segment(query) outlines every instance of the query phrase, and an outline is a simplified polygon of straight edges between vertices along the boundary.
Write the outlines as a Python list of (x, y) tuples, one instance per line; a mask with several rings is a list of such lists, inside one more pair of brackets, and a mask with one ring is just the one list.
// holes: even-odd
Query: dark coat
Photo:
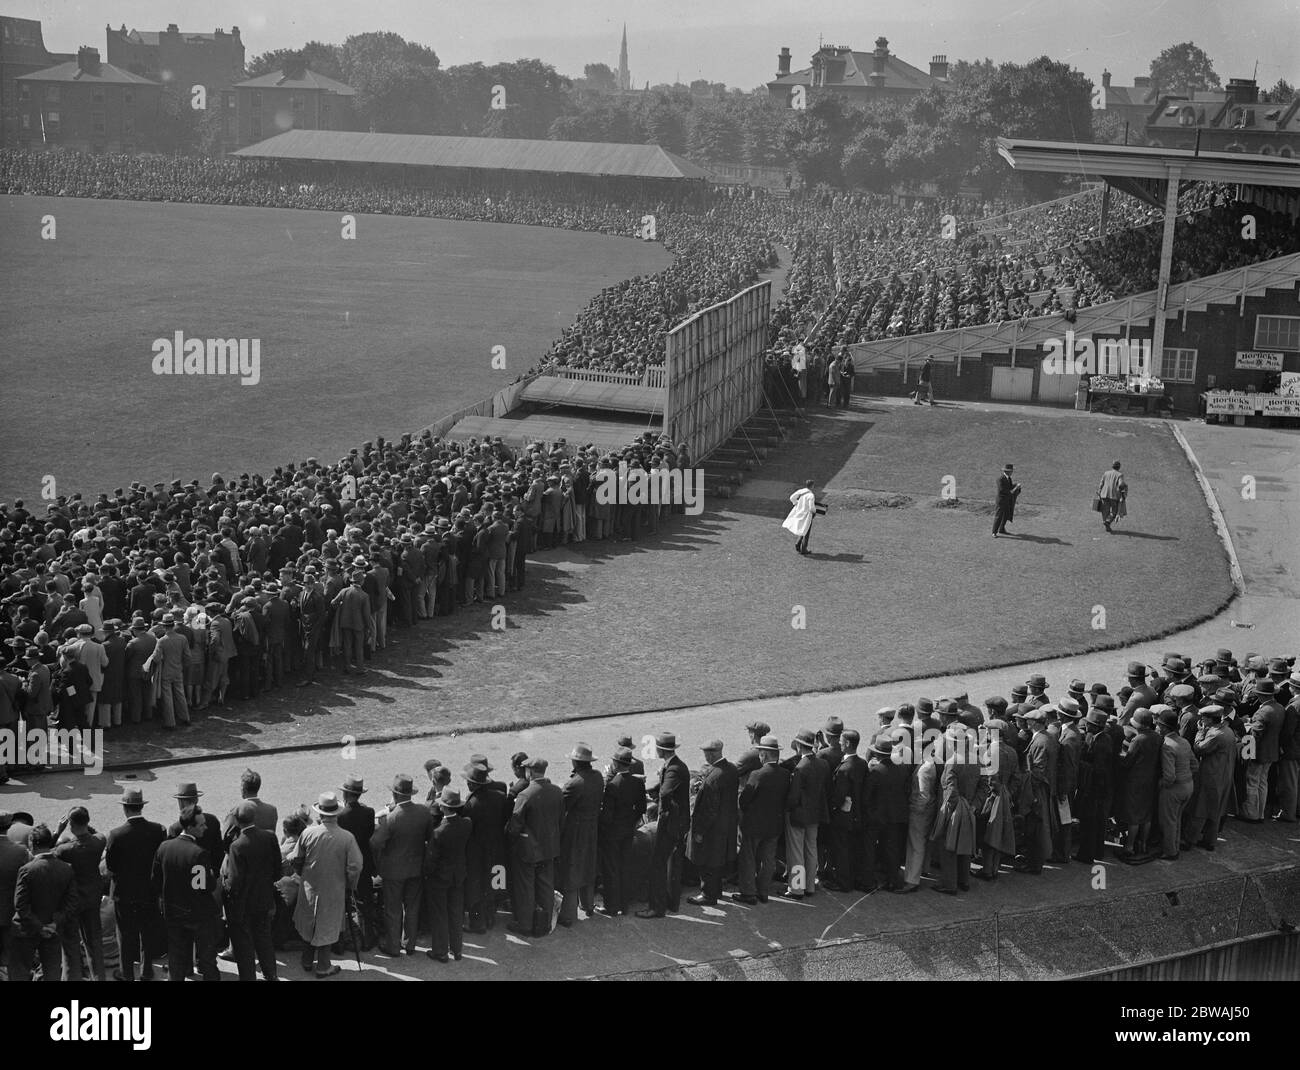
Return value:
[(427, 844), (424, 866), (424, 877), (433, 885), (439, 887), (452, 887), (463, 885), (467, 876), (467, 848), (473, 832), (471, 820), (457, 813), (447, 813), (433, 830)]
[(218, 875), (210, 853), (188, 836), (179, 835), (164, 842), (158, 849), (152, 868), (152, 882), (165, 920), (190, 923), (210, 921), (218, 915), (217, 901), (214, 896)]
[(659, 793), (659, 816), (658, 833), (672, 839), (682, 840), (688, 834), (690, 819), (690, 773), (685, 763), (674, 753), (665, 763), (661, 775)]
[(1123, 783), (1123, 788), (1118, 810), (1119, 818), (1129, 824), (1140, 824), (1153, 820), (1157, 796), (1157, 786), (1160, 774), (1160, 737), (1156, 731), (1141, 731), (1128, 742), (1127, 752), (1118, 761)]
[(472, 831), (467, 853), (468, 865), (476, 871), (490, 870), (493, 866), (506, 864), (506, 827), (511, 810), (510, 802), (498, 784), (471, 785), (462, 813), (471, 821)]
[(905, 765), (896, 765), (892, 761), (877, 756), (869, 762), (863, 785), (862, 798), (863, 824), (867, 826), (881, 826), (907, 823), (910, 809), (911, 769)]
[(544, 777), (532, 781), (516, 797), (508, 828), (514, 857), (526, 864), (555, 860), (559, 856), (564, 809), (563, 791)]
[(372, 839), (372, 847), (378, 872), (386, 880), (402, 880), (420, 877), (423, 871), (428, 838), (432, 830), (433, 817), (427, 806), (414, 802), (408, 802), (393, 807), (378, 818), (376, 829)]
[(687, 850), (687, 857), (698, 866), (716, 869), (724, 867), (736, 856), (739, 815), (739, 777), (735, 766), (724, 758), (704, 770), (691, 819), (691, 835)]
[(856, 753), (844, 755), (832, 774), (831, 783), (831, 823), (834, 827), (856, 830), (864, 827), (865, 783), (868, 771), (868, 762)]
[(155, 895), (152, 883), (152, 865), (157, 850), (167, 838), (166, 830), (159, 824), (140, 816), (128, 819), (124, 824), (110, 831), (107, 838), (104, 858), (107, 870), (112, 878), (112, 895), (115, 900), (136, 904), (146, 904), (154, 901)]
[(375, 810), (357, 800), (343, 809), (338, 819), (339, 827), (351, 833), (356, 841), (362, 854), (363, 866), (360, 880), (365, 881), (373, 878), (376, 872), (371, 842), (375, 829)]
[(829, 820), (828, 789), (830, 771), (823, 760), (810, 753), (805, 753), (799, 759), (793, 771), (787, 803), (790, 821), (793, 826), (805, 828), (822, 824)]
[[(225, 844), (219, 821), (214, 814), (206, 811), (202, 814), (202, 825), (193, 833), (199, 846), (208, 851), (214, 868), (219, 868), (225, 853)], [(168, 828), (167, 839), (173, 839), (180, 835), (181, 829), (178, 820)]]
[(587, 765), (577, 767), (563, 788), (564, 808), (564, 819), (561, 838), (560, 869), (556, 876), (557, 886), (562, 889), (577, 888), (594, 884), (596, 875), (598, 826), (604, 792), (603, 781), (599, 773)]
[(269, 914), (276, 906), (276, 881), (281, 877), (282, 863), (279, 845), (275, 834), (255, 825), (239, 831), (230, 844), (223, 868), (223, 886), (225, 893), (225, 907), (228, 920), (239, 923), (246, 918)]
[(769, 762), (753, 773), (741, 792), (739, 800), (741, 833), (747, 836), (759, 839), (779, 837), (783, 831), (792, 772), (777, 763)]
[(12, 923), (22, 934), (33, 937), (38, 935), (42, 926), (52, 924), (65, 928), (79, 905), (74, 872), (70, 865), (47, 852), (38, 856), (25, 864), (18, 870), (14, 895), (14, 911)]
[(599, 834), (602, 839), (615, 840), (632, 836), (646, 810), (645, 788), (642, 781), (628, 769), (615, 774), (605, 785), (602, 807), (599, 823)]

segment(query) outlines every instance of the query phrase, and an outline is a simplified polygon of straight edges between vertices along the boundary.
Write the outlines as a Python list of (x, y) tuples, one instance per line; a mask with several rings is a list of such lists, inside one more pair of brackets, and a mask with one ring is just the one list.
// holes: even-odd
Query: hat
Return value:
[(323, 816), (337, 815), (341, 809), (337, 793), (328, 791), (320, 794), (317, 804), (313, 805), (313, 810)]
[(1067, 695), (1056, 702), (1056, 706), (1061, 716), (1071, 720), (1077, 720), (1083, 716), (1082, 709), (1077, 701)]
[(1179, 725), (1179, 717), (1176, 711), (1170, 709), (1160, 713), (1158, 720), (1160, 725), (1168, 728), (1177, 729)]
[(765, 722), (761, 721), (755, 721), (746, 725), (746, 730), (751, 733), (761, 736), (768, 734), (771, 730), (769, 725)]
[(998, 710), (1005, 710), (1009, 704), (1007, 700), (1000, 696), (992, 696), (984, 700), (983, 705), (989, 709)]
[(1008, 463), (1003, 465), (1003, 471), (1012, 471), (1014, 468), (1014, 464)]
[(1266, 667), (1265, 659), (1261, 656), (1257, 655), (1249, 655), (1246, 659), (1246, 667), (1249, 671), (1256, 672), (1264, 671)]
[(1144, 663), (1137, 661), (1130, 661), (1127, 666), (1127, 676), (1131, 678), (1146, 678), (1146, 667)]
[(1216, 651), (1215, 660), (1219, 663), (1231, 665), (1236, 665), (1237, 661), (1233, 656), (1230, 649), (1222, 648)]
[(844, 724), (841, 718), (834, 716), (828, 717), (824, 731), (826, 735), (834, 736), (838, 736), (842, 735), (844, 728)]
[(1264, 679), (1256, 682), (1254, 689), (1255, 694), (1269, 695), (1270, 696), (1275, 695), (1276, 691), (1275, 683), (1270, 679)]
[(1235, 691), (1228, 687), (1224, 687), (1215, 691), (1212, 696), (1213, 701), (1228, 708), (1234, 707), (1238, 697)]
[(769, 734), (762, 737), (757, 745), (758, 750), (779, 752), (780, 746), (779, 742), (775, 736)]
[(1134, 711), (1131, 722), (1136, 728), (1149, 730), (1153, 729), (1155, 725), (1154, 716), (1149, 708), (1141, 707)]
[(144, 797), (142, 788), (138, 786), (129, 786), (124, 787), (120, 802), (122, 806), (143, 806), (146, 801)]
[(190, 798), (197, 798), (205, 794), (198, 790), (195, 782), (180, 782), (176, 792), (172, 797), (177, 799)]
[(451, 811), (459, 810), (463, 805), (460, 792), (449, 786), (443, 789), (437, 800), (437, 804), (440, 809)]
[(1105, 727), (1108, 722), (1108, 718), (1105, 712), (1100, 709), (1094, 709), (1088, 713), (1086, 720), (1086, 725), (1090, 728), (1098, 730)]
[(572, 760), (590, 763), (596, 760), (589, 745), (582, 742), (578, 742), (568, 757)]
[(916, 708), (916, 712), (924, 714), (933, 713), (935, 709), (934, 701), (927, 697), (922, 697), (917, 699)]
[(1041, 674), (1031, 674), (1026, 682), (1026, 686), (1029, 687), (1044, 689), (1048, 686), (1045, 676)]
[(1217, 720), (1221, 720), (1226, 711), (1222, 706), (1215, 704), (1210, 704), (1200, 709), (1199, 714), (1203, 717), (1211, 717)]
[(170, 626), (174, 626), (176, 622), (176, 618), (173, 612), (165, 612), (162, 617), (161, 620), (164, 625)]
[(1115, 708), (1115, 699), (1111, 696), (1107, 694), (1100, 694), (1095, 697), (1093, 703), (1094, 710), (1114, 712)]
[(1089, 689), (1089, 693), (1094, 697), (1098, 695), (1107, 694), (1108, 690), (1107, 686), (1103, 683), (1093, 683)]
[(548, 760), (542, 757), (533, 757), (523, 763), (524, 768), (538, 772), (540, 774), (544, 774), (548, 767)]
[(797, 744), (811, 748), (815, 746), (815, 735), (811, 730), (803, 729), (798, 731), (792, 741), (792, 745)]
[(1284, 676), (1289, 674), (1290, 668), (1285, 659), (1279, 658), (1274, 658), (1269, 661), (1268, 672), (1272, 675), (1279, 675)]
[(409, 775), (405, 774), (399, 774), (394, 777), (391, 790), (394, 795), (410, 798), (415, 792), (413, 778)]
[(724, 744), (722, 740), (715, 738), (701, 745), (701, 751), (712, 751), (721, 752), (724, 748)]
[(350, 776), (345, 778), (339, 790), (358, 795), (364, 794), (367, 789), (364, 786), (364, 779), (353, 776)]
[(936, 705), (936, 711), (942, 716), (957, 716), (959, 712), (959, 707), (955, 700), (948, 698), (941, 698)]
[(1166, 697), (1173, 699), (1190, 699), (1194, 697), (1196, 693), (1196, 689), (1190, 685), (1186, 684), (1178, 684), (1169, 687), (1165, 692)]
[(630, 766), (634, 758), (632, 750), (625, 747), (619, 747), (613, 754), (611, 759), (614, 763), (625, 766)]
[(1188, 672), (1187, 663), (1180, 657), (1173, 657), (1168, 660), (1165, 666), (1171, 675), (1178, 676), (1186, 675)]
[(1047, 716), (1047, 707), (1036, 707), (1024, 711), (1021, 715), (1026, 721), (1046, 722)]
[(656, 738), (656, 747), (662, 750), (673, 751), (675, 752), (678, 746), (677, 739), (674, 733), (660, 733)]

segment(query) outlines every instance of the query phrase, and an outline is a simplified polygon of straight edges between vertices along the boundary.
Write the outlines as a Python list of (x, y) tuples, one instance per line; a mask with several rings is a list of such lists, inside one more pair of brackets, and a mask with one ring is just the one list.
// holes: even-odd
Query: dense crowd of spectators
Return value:
[(1130, 661), (1121, 688), (1072, 679), (1055, 699), (1041, 673), (975, 707), (964, 694), (885, 707), (857, 728), (832, 715), (821, 730), (800, 729), (786, 745), (762, 721), (748, 724), (749, 746), (732, 761), (721, 738), (696, 741), (703, 761), (687, 765), (675, 733), (617, 739), (602, 770), (592, 746), (578, 741), (567, 755), (563, 786), (547, 775), (561, 761), (515, 752), (508, 780), (496, 780), (487, 755), (473, 754), (461, 768), (433, 757), (424, 762), (428, 788), (407, 772), (392, 777), (389, 804), (377, 810), (365, 804), (365, 778), (352, 776), (281, 818), (254, 770), (241, 776), (241, 800), (221, 821), (201, 807), (199, 786), (185, 781), (173, 795), (180, 817), (168, 829), (147, 819), (143, 790), (128, 786), (121, 801), (125, 822), (99, 834), (83, 805), (43, 824), (32, 814), (0, 813), (0, 940), (11, 980), (106, 977), (153, 979), (164, 951), (169, 980), (221, 980), (217, 950), (228, 942), (240, 980), (278, 979), (278, 950), (298, 947), (302, 969), (322, 979), (341, 972), (332, 956), (424, 954), (447, 966), (463, 957), (465, 931), (486, 939), (503, 915), (516, 936), (532, 942), (598, 914), (611, 919), (632, 913), (649, 921), (730, 899), (759, 909), (775, 895), (798, 901), (825, 894), (932, 891), (955, 896), (974, 891), (972, 878), (991, 883), (1078, 863), (1176, 861), (1185, 850), (1217, 851), (1230, 817), (1243, 824), (1296, 823), (1300, 759), (1300, 677), (1293, 660), (1220, 650), (1195, 666), (1180, 654), (1167, 654), (1160, 669)]
[(365, 661), (385, 646), (389, 617), (400, 627), (486, 599), (503, 601), (526, 585), (529, 554), (573, 542), (637, 539), (681, 507), (614, 503), (597, 489), (637, 469), (690, 468), (687, 450), (649, 432), (621, 451), (539, 442), (517, 452), (497, 440), (461, 444), (437, 439), (427, 432), (393, 442), (377, 439), (329, 466), (310, 458), (269, 475), (212, 476), (210, 483), (133, 484), (92, 500), (61, 495), (38, 516), (21, 501), (0, 505), (0, 728), (24, 718), (29, 727), (104, 728), (148, 722), (168, 730), (190, 723), (190, 711), (251, 698), (296, 679), (301, 687), (313, 683), (318, 669), (365, 673)]

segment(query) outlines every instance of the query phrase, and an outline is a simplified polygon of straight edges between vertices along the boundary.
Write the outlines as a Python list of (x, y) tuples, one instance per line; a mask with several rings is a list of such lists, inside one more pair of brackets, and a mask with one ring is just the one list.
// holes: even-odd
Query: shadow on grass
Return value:
[(1075, 545), (1068, 541), (1055, 537), (1028, 535), (1030, 534), (1004, 532), (1000, 537), (1040, 544), (1070, 546)]
[(1115, 530), (1110, 533), (1135, 538), (1162, 541), (1180, 541), (1178, 537), (1170, 535), (1159, 535), (1145, 532), (1121, 530)]
[(830, 554), (812, 552), (806, 555), (815, 560), (834, 563), (863, 564), (867, 563), (867, 558), (861, 554), (846, 553)]

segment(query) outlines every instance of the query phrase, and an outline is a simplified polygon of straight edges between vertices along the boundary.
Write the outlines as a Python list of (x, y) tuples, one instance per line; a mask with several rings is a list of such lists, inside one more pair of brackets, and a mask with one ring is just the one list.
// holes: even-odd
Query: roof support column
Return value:
[(1108, 225), (1111, 193), (1111, 186), (1109, 182), (1105, 182), (1101, 201), (1099, 225), (1099, 237), (1103, 239), (1106, 237)]
[(1171, 166), (1168, 171), (1163, 222), (1163, 228), (1153, 334), (1152, 353), (1157, 366), (1163, 370), (1163, 354), (1166, 320), (1165, 316), (1168, 290), (1170, 281), (1172, 254), (1176, 221), (1181, 168), (1177, 166)]

